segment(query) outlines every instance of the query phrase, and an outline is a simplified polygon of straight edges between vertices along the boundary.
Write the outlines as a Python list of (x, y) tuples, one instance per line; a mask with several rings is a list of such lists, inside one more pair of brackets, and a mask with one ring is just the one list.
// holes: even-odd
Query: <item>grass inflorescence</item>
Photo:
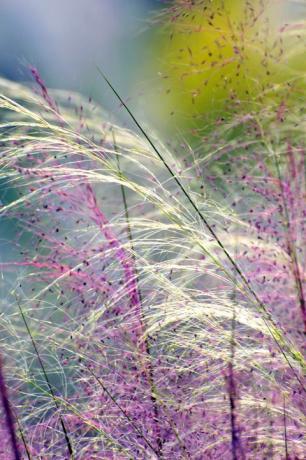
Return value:
[[(265, 97), (257, 96), (203, 130), (197, 129), (197, 144), (193, 150), (184, 141), (173, 151), (137, 118), (108, 78), (101, 79), (135, 124), (135, 132), (117, 125), (97, 104), (76, 94), (48, 90), (36, 69), (31, 68), (38, 90), (0, 79), (1, 219), (11, 229), (9, 254), (1, 257), (2, 282), (1, 351), (4, 362), (0, 374), (3, 411), (1, 458), (141, 459), (302, 459), (305, 451), (303, 428), (305, 405), (304, 375), (305, 303), (305, 121), (300, 85), (293, 89), (283, 82), (277, 83), (277, 98), (272, 87), (265, 88)], [(198, 6), (201, 2), (178, 2), (178, 8)]]

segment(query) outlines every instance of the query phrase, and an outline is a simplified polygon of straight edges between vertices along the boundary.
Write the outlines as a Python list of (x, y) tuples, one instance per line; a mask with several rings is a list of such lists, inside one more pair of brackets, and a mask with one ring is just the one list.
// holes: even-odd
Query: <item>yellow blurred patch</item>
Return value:
[(305, 79), (306, 61), (303, 57), (305, 53), (305, 39), (306, 23), (304, 19), (286, 22), (285, 12), (288, 11), (289, 1), (265, 0), (219, 0), (213, 1), (201, 0), (187, 1), (181, 0), (175, 2), (171, 9), (162, 18), (163, 24), (162, 29), (164, 33), (158, 44), (161, 69), (163, 91), (166, 95), (163, 106), (167, 113), (176, 112), (176, 120), (208, 116), (214, 118), (224, 116), (244, 104), (251, 108), (267, 98), (279, 98), (280, 102), (284, 100), (289, 104), (292, 96), (305, 88)]

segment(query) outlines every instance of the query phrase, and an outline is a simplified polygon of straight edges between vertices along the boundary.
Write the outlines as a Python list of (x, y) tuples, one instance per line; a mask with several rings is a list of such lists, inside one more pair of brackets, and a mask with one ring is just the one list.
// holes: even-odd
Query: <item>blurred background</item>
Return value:
[(98, 74), (96, 66), (100, 66), (124, 96), (135, 93), (138, 83), (139, 72), (148, 58), (147, 53), (151, 30), (149, 22), (153, 14), (161, 5), (160, 0), (0, 0), (0, 76), (19, 81), (32, 80), (28, 68), (30, 64), (36, 67), (49, 88), (57, 88), (80, 92), (105, 104), (112, 96)]
[[(29, 65), (36, 67), (49, 88), (57, 88), (77, 91), (96, 100), (127, 122), (122, 110), (118, 110), (118, 103), (99, 75), (96, 66), (100, 66), (143, 123), (147, 123), (166, 140), (171, 137), (171, 133), (203, 123), (202, 114), (212, 113), (214, 117), (224, 110), (224, 101), (230, 92), (241, 99), (249, 88), (252, 95), (257, 94), (263, 84), (278, 83), (306, 71), (306, 60), (301, 58), (305, 50), (305, 30), (306, 4), (304, 0), (274, 0), (260, 1), (230, 0), (207, 2), (208, 8), (203, 16), (203, 2), (184, 1), (144, 0), (0, 0), (0, 75), (13, 80), (24, 81), (31, 80)], [(294, 30), (280, 32), (282, 25), (297, 22), (301, 27), (301, 34), (289, 41), (281, 60), (277, 61), (277, 52), (281, 50), (284, 34), (294, 34)], [(169, 15), (161, 15), (161, 21), (153, 21), (161, 13), (166, 4), (173, 8)], [(231, 32), (239, 30), (240, 19), (245, 26), (245, 36)], [(248, 22), (251, 13), (258, 17), (255, 27)], [(271, 54), (268, 71), (261, 63)], [(243, 41), (245, 45), (243, 56), (239, 56), (239, 48)], [(245, 13), (246, 3), (249, 11)]]

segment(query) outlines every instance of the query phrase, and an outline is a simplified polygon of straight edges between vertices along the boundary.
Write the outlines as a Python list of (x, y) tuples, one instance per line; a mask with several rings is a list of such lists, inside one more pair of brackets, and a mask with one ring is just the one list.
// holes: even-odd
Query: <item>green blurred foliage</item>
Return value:
[(286, 0), (218, 0), (214, 1), (200, 0), (189, 1), (178, 0), (159, 17), (159, 34), (155, 42), (155, 49), (158, 54), (163, 98), (163, 103), (154, 95), (150, 102), (154, 112), (166, 118), (171, 114), (177, 126), (203, 126), (203, 117), (207, 120), (214, 120), (232, 115), (235, 110), (254, 110), (258, 105), (269, 104), (269, 100), (278, 101), (280, 105), (280, 110), (287, 110), (296, 97), (300, 97), (305, 89), (305, 78), (306, 62), (304, 58), (306, 45), (305, 37), (306, 23), (303, 17), (292, 19), (287, 14), (295, 6)]

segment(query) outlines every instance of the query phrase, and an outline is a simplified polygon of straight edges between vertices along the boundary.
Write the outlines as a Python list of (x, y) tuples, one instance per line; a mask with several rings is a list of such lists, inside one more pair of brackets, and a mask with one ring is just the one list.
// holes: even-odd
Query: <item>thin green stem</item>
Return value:
[[(24, 313), (18, 300), (17, 299), (17, 304), (28, 334), (30, 338), (38, 360), (41, 368), (50, 393), (52, 399), (57, 410), (59, 411), (60, 409), (59, 405), (56, 398), (51, 384), (41, 357), (39, 351), (32, 334), (26, 319)], [(69, 454), (71, 460), (75, 459), (72, 446), (70, 438), (62, 416), (63, 415), (59, 414), (60, 422)]]
[(32, 460), (32, 459), (26, 438), (24, 432), (18, 416), (15, 410), (13, 410), (14, 416), (16, 420), (18, 427), (19, 432), (25, 449), (26, 455), (27, 453), (28, 460)]

